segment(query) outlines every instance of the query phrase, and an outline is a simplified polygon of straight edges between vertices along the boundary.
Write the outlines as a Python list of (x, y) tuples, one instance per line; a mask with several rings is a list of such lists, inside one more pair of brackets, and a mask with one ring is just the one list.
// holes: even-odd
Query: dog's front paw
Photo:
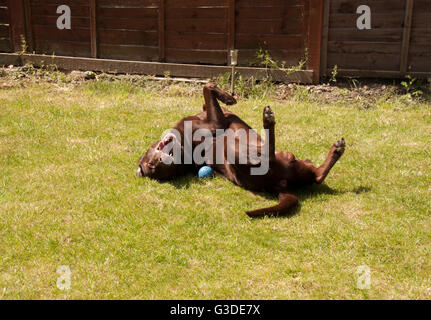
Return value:
[(341, 156), (344, 153), (346, 145), (344, 138), (341, 138), (341, 139), (335, 142), (333, 146), (334, 146), (335, 150), (334, 151), (337, 155)]
[(275, 125), (275, 118), (274, 113), (270, 107), (271, 106), (267, 106), (264, 108), (263, 115), (263, 120), (264, 128), (268, 128), (274, 125)]

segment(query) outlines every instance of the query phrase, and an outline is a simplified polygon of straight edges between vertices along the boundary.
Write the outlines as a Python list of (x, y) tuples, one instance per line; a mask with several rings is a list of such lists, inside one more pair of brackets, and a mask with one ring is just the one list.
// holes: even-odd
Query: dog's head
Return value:
[(171, 134), (167, 134), (163, 139), (153, 143), (146, 153), (141, 157), (138, 163), (138, 168), (136, 172), (137, 176), (144, 177), (148, 177), (159, 180), (169, 180), (174, 178), (178, 173), (179, 167), (180, 166), (174, 163), (173, 150), (172, 144), (176, 142), (176, 137)]

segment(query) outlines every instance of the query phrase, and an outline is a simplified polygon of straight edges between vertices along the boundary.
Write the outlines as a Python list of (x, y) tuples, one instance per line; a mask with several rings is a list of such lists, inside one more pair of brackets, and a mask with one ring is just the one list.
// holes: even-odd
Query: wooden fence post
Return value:
[(320, 59), (321, 51), (322, 29), (323, 4), (323, 0), (309, 0), (309, 7), (308, 30), (308, 55), (307, 68), (314, 71), (313, 80), (314, 82), (318, 82), (320, 77)]
[(404, 20), (404, 24), (402, 44), (401, 53), (400, 68), (400, 72), (401, 76), (403, 76), (407, 73), (408, 63), (409, 51), (410, 43), (410, 39), (412, 20), (414, 1), (415, 0), (406, 0), (406, 8)]
[(230, 50), (234, 49), (235, 47), (235, 31), (236, 33), (235, 26), (236, 23), (235, 18), (235, 7), (236, 5), (235, 0), (227, 0), (228, 2), (228, 6), (227, 11), (228, 9), (227, 18), (228, 19), (227, 24), (228, 29), (227, 32), (227, 42), (228, 40), (227, 47), (227, 65), (231, 64), (230, 63)]
[(165, 61), (166, 57), (165, 46), (165, 0), (159, 0), (158, 22), (158, 35), (159, 55), (159, 61), (161, 62)]
[(26, 37), (26, 42), (28, 49), (29, 53), (34, 51), (34, 41), (32, 24), (31, 19), (31, 9), (30, 0), (24, 0), (25, 23)]
[(327, 64), (328, 50), (328, 40), (329, 28), (330, 6), (330, 0), (324, 0), (323, 18), (322, 31), (321, 57), (320, 74), (322, 76), (326, 76), (327, 74), (328, 62)]
[(9, 13), (10, 27), (9, 25), (10, 30), (11, 46), (12, 51), (17, 52), (22, 50), (22, 37), (26, 37), (25, 24), (24, 4), (23, 0), (8, 0), (7, 3)]
[(97, 35), (97, 7), (96, 0), (89, 0), (90, 2), (90, 24), (91, 50), (91, 54), (92, 58), (97, 58), (98, 54)]

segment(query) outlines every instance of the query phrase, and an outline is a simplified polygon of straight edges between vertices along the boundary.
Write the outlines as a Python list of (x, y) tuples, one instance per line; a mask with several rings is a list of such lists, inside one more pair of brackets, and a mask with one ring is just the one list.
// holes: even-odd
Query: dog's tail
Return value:
[(252, 218), (262, 218), (266, 216), (269, 217), (275, 217), (289, 214), (293, 208), (295, 208), (299, 203), (298, 198), (294, 195), (286, 193), (280, 193), (279, 196), (279, 204), (275, 206), (270, 207), (246, 212), (247, 215)]

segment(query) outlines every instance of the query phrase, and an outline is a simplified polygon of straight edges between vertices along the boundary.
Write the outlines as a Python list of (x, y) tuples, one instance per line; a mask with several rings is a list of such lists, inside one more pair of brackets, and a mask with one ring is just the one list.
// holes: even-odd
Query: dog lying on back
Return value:
[[(218, 101), (231, 106), (237, 102), (232, 96), (218, 88), (215, 84), (206, 84), (203, 90), (205, 102), (203, 107), (204, 111), (196, 115), (183, 118), (171, 129), (174, 133), (169, 133), (160, 140), (153, 143), (147, 152), (139, 159), (137, 175), (160, 180), (169, 180), (184, 174), (203, 165), (209, 165), (216, 174), (227, 179), (240, 186), (250, 190), (265, 191), (275, 194), (279, 200), (279, 204), (271, 207), (245, 212), (251, 217), (277, 216), (287, 214), (298, 205), (298, 198), (292, 193), (296, 188), (301, 186), (322, 183), (331, 169), (343, 154), (345, 149), (344, 137), (333, 144), (324, 163), (317, 168), (310, 160), (298, 160), (292, 153), (284, 151), (275, 152), (274, 114), (269, 106), (265, 107), (263, 111), (263, 126), (266, 132), (266, 137), (265, 141), (243, 121), (238, 116), (219, 105)], [(203, 144), (203, 139), (188, 139), (186, 134), (187, 128), (192, 133), (207, 132), (207, 138), (212, 141), (206, 148), (201, 148)], [(194, 151), (199, 148), (208, 151), (208, 146), (212, 151), (204, 163), (197, 163), (193, 158)], [(247, 156), (244, 162), (239, 160), (243, 156), (252, 154), (246, 150), (254, 150), (257, 154), (253, 157)], [(266, 162), (266, 170), (259, 174), (253, 174), (253, 170), (257, 171), (264, 166)], [(238, 140), (239, 133), (245, 133), (245, 137), (240, 144)], [(228, 132), (235, 137), (230, 141), (228, 136), (219, 132)], [(173, 150), (177, 150), (177, 159), (181, 161), (174, 161)]]

